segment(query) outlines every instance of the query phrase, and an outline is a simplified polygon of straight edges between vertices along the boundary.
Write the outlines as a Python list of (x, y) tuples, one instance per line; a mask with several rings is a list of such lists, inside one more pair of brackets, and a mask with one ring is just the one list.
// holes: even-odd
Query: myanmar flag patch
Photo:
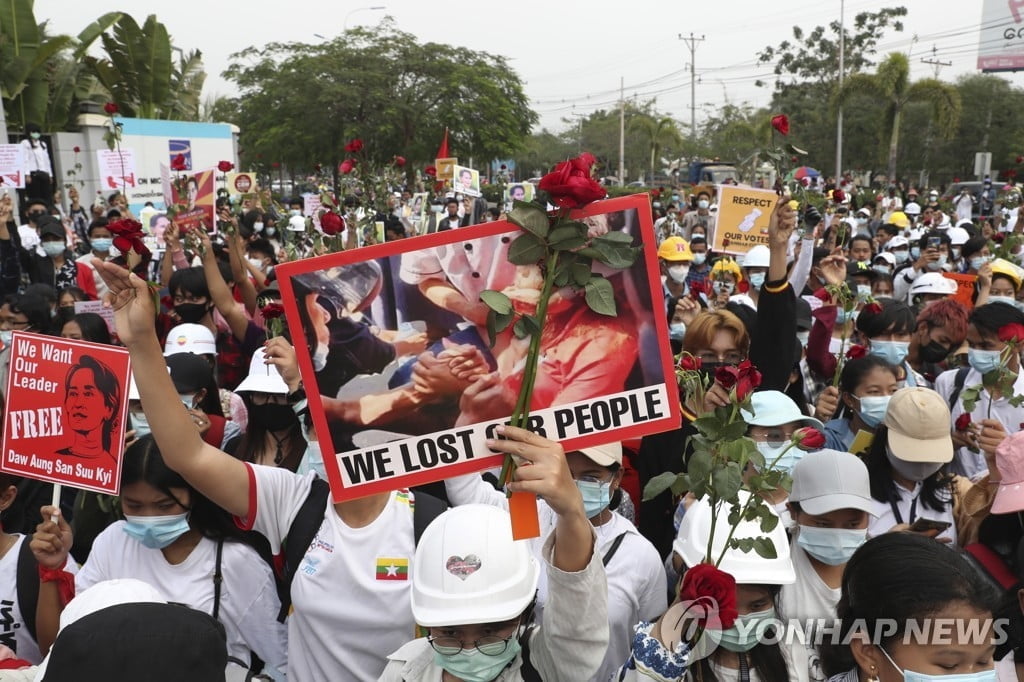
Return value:
[(376, 580), (393, 580), (404, 581), (408, 579), (408, 574), (409, 560), (406, 558), (385, 558), (378, 558), (376, 562)]

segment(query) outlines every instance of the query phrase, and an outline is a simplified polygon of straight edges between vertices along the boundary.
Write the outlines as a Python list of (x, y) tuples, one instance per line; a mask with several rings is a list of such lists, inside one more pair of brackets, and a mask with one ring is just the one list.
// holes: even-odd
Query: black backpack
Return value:
[[(324, 521), (324, 511), (330, 492), (330, 485), (324, 480), (316, 476), (312, 482), (309, 493), (292, 522), (283, 544), (284, 561), (280, 583), (280, 594), (281, 608), (278, 619), (283, 624), (291, 608), (290, 588), (296, 572), (302, 560)], [(427, 526), (448, 507), (445, 502), (431, 495), (421, 492), (415, 492), (413, 514), (414, 537), (417, 544)]]
[(31, 536), (26, 535), (22, 540), (17, 559), (16, 577), (17, 581), (16, 587), (18, 604), (26, 628), (32, 639), (36, 641), (36, 611), (40, 586), (38, 565), (30, 547)]

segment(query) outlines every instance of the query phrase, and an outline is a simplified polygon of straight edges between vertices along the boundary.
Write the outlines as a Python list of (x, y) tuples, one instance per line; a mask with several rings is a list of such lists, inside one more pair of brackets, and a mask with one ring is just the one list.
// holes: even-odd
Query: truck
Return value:
[(739, 183), (739, 172), (735, 165), (719, 161), (702, 160), (689, 162), (687, 182), (693, 185), (702, 184), (721, 184), (725, 182)]

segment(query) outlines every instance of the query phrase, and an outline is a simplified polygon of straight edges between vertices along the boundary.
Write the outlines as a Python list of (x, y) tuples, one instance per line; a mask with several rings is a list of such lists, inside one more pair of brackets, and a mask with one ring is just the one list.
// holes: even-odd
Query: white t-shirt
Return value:
[[(411, 609), (411, 566), (415, 548), (411, 493), (396, 490), (380, 515), (365, 528), (349, 528), (337, 514), (329, 498), (325, 506), (323, 523), (299, 566), (291, 586), (293, 610), (288, 619), (289, 654), (288, 679), (292, 682), (317, 682), (328, 680), (371, 682), (377, 680), (386, 666), (387, 656), (417, 635)], [(250, 465), (250, 527), (266, 536), (273, 552), (277, 555), (294, 519), (310, 491), (314, 473), (301, 476), (279, 468)]]
[(21, 659), (37, 664), (43, 659), (36, 642), (28, 631), (18, 600), (17, 591), (17, 559), (26, 536), (19, 536), (17, 540), (0, 561), (0, 623), (0, 644), (9, 648)]
[[(214, 604), (214, 571), (216, 563), (216, 542), (203, 537), (182, 564), (169, 564), (161, 550), (147, 548), (124, 532), (125, 521), (118, 521), (108, 527), (96, 538), (88, 559), (76, 577), (76, 594), (105, 579), (135, 578), (151, 584), (168, 599), (212, 615)], [(237, 542), (224, 542), (222, 557), (222, 583), (219, 619), (227, 631), (228, 655), (248, 663), (250, 649), (269, 665), (281, 671), (286, 667), (287, 645), (285, 626), (277, 622), (280, 606), (272, 569), (250, 546)]]
[(37, 141), (35, 147), (30, 140), (26, 139), (20, 142), (24, 163), (27, 172), (40, 171), (52, 176), (52, 168), (47, 150), (43, 141)]
[(949, 538), (953, 546), (957, 544), (956, 528), (952, 510), (952, 499), (946, 506), (944, 510), (940, 512), (924, 506), (918, 499), (922, 489), (922, 485), (919, 481), (911, 492), (898, 484), (894, 484), (899, 501), (895, 504), (901, 518), (897, 519), (889, 503), (872, 500), (873, 508), (872, 513), (874, 517), (869, 521), (868, 536), (873, 537), (890, 531), (892, 527), (901, 523), (912, 524), (917, 518), (923, 518), (939, 521), (950, 522), (950, 526), (936, 537), (941, 538)]
[[(791, 546), (791, 553), (796, 579), (794, 583), (781, 586), (779, 608), (786, 622), (797, 621), (800, 628), (808, 627), (809, 623), (822, 619), (826, 622), (830, 622), (836, 618), (836, 608), (841, 592), (840, 588), (830, 588), (816, 572), (805, 550), (799, 545), (794, 536)], [(820, 682), (827, 678), (821, 667), (818, 652), (808, 644), (808, 672), (810, 680)]]

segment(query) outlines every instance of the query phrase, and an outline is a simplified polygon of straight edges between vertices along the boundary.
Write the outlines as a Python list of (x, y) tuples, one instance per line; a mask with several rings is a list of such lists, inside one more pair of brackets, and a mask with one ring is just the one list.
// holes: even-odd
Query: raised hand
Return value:
[(156, 308), (148, 284), (137, 275), (113, 263), (94, 258), (91, 263), (109, 288), (104, 300), (105, 305), (111, 307), (114, 311), (115, 326), (120, 340), (127, 346), (149, 335), (156, 339), (155, 324)]

